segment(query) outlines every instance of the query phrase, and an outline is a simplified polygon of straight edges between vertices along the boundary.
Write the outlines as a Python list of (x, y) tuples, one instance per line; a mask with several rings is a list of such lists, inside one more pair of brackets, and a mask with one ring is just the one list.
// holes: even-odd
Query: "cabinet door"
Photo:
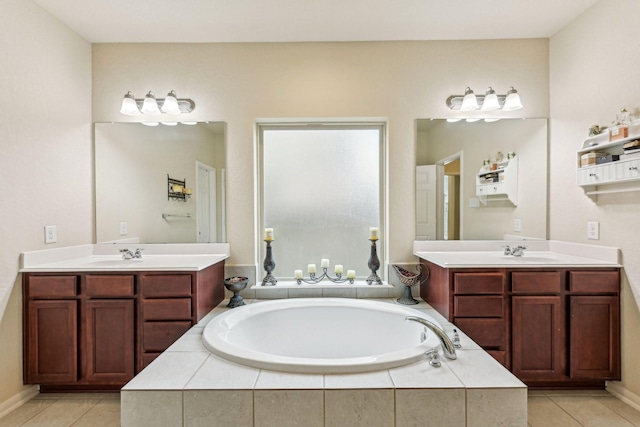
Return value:
[(28, 302), (27, 330), (25, 359), (26, 363), (25, 376), (25, 383), (30, 384), (70, 383), (78, 380), (78, 363), (77, 304), (77, 300), (37, 300)]
[(88, 381), (104, 384), (124, 384), (134, 377), (134, 299), (114, 300), (89, 300), (85, 302), (85, 350), (87, 365), (87, 372), (86, 377)]
[(565, 369), (563, 367), (566, 363), (565, 355), (566, 351), (563, 329), (561, 296), (513, 296), (512, 301), (512, 372), (520, 379), (552, 380), (562, 377)]
[(615, 296), (571, 296), (570, 301), (570, 378), (590, 378), (620, 380), (620, 331), (619, 298)]

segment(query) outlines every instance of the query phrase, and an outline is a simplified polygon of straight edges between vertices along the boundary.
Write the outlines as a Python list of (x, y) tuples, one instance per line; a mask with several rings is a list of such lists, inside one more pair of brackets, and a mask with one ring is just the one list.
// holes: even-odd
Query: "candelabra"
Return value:
[(276, 264), (272, 254), (271, 241), (272, 243), (273, 239), (265, 239), (266, 245), (266, 255), (263, 264), (264, 269), (267, 273), (262, 281), (262, 286), (276, 286), (277, 280), (272, 274), (272, 272), (275, 268)]
[(303, 277), (297, 277), (296, 281), (299, 286), (303, 282), (309, 284), (316, 284), (320, 282), (325, 278), (334, 283), (344, 283), (348, 281), (350, 284), (354, 284), (355, 274), (351, 275), (348, 273), (346, 278), (342, 278), (342, 273), (337, 273), (335, 278), (331, 277), (327, 272), (327, 268), (322, 267), (323, 272), (321, 276), (316, 277), (316, 273), (309, 273), (309, 277), (307, 280)]
[(368, 261), (368, 266), (371, 271), (371, 273), (366, 280), (367, 284), (371, 285), (372, 284), (376, 284), (381, 285), (382, 281), (376, 272), (380, 267), (380, 261), (377, 254), (377, 249), (376, 245), (377, 239), (369, 239), (371, 243), (371, 250), (370, 257)]

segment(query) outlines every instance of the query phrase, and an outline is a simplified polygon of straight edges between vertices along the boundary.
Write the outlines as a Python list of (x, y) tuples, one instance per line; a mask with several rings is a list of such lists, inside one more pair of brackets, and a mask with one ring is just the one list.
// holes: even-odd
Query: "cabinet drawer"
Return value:
[(479, 273), (455, 273), (454, 278), (454, 292), (458, 294), (490, 294), (503, 293), (504, 289), (504, 274), (497, 272)]
[(86, 293), (88, 297), (134, 297), (134, 275), (86, 275), (85, 279)]
[(142, 312), (143, 320), (190, 320), (192, 314), (190, 298), (183, 298), (179, 299), (152, 299), (142, 300)]
[(546, 272), (541, 271), (537, 272), (513, 272), (511, 276), (512, 280), (512, 290), (515, 294), (519, 292), (526, 293), (560, 293), (562, 290), (562, 274), (558, 271), (552, 271)]
[(29, 297), (34, 298), (45, 297), (73, 297), (77, 295), (77, 276), (28, 276), (28, 287)]
[(586, 271), (571, 271), (570, 273), (569, 291), (572, 292), (597, 293), (618, 293), (620, 288), (620, 282), (619, 271)]
[(479, 345), (484, 348), (504, 348), (506, 345), (506, 325), (504, 319), (455, 318), (454, 322), (462, 331)]
[(454, 296), (454, 315), (457, 317), (502, 317), (503, 313), (503, 296)]
[(165, 350), (189, 329), (191, 328), (191, 321), (181, 321), (179, 322), (144, 322), (143, 329), (143, 333), (142, 348), (143, 352), (161, 352)]
[(509, 368), (508, 363), (507, 357), (507, 353), (506, 351), (498, 350), (487, 350), (485, 351), (505, 367)]
[(167, 274), (155, 275), (143, 274), (141, 277), (141, 293), (144, 298), (182, 297), (190, 297), (192, 292), (191, 287), (191, 274)]

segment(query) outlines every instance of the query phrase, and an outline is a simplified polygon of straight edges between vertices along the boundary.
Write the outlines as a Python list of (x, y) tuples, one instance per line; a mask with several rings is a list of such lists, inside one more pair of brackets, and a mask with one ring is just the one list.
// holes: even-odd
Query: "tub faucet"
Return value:
[(524, 251), (524, 250), (528, 248), (525, 246), (519, 245), (513, 248), (510, 248), (507, 244), (504, 251), (504, 255), (512, 255), (518, 257), (523, 255)]
[(120, 251), (122, 254), (122, 258), (125, 259), (142, 258), (142, 252), (141, 254), (142, 249), (138, 248), (133, 252), (128, 249), (121, 249)]
[(448, 359), (454, 360), (457, 358), (456, 349), (455, 345), (440, 326), (426, 319), (420, 317), (410, 316), (405, 317), (405, 321), (414, 321), (419, 323), (434, 332), (439, 339), (441, 343), (443, 350), (444, 356)]

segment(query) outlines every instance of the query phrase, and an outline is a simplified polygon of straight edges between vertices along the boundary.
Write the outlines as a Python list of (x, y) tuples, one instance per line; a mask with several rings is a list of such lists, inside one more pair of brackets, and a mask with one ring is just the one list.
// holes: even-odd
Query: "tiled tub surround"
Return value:
[[(503, 426), (514, 427), (527, 425), (527, 388), (522, 383), (462, 333), (458, 359), (451, 361), (444, 359), (440, 368), (431, 367), (426, 360), (402, 367), (360, 374), (296, 374), (257, 369), (232, 363), (210, 353), (204, 348), (201, 338), (203, 329), (210, 319), (227, 310), (225, 300), (121, 390), (122, 426), (277, 426), (281, 427), (328, 426), (396, 426), (437, 425), (460, 426)], [(439, 321), (448, 333), (452, 333), (453, 326), (427, 304), (421, 303), (412, 307), (425, 312)], [(395, 305), (395, 299), (378, 299)]]

